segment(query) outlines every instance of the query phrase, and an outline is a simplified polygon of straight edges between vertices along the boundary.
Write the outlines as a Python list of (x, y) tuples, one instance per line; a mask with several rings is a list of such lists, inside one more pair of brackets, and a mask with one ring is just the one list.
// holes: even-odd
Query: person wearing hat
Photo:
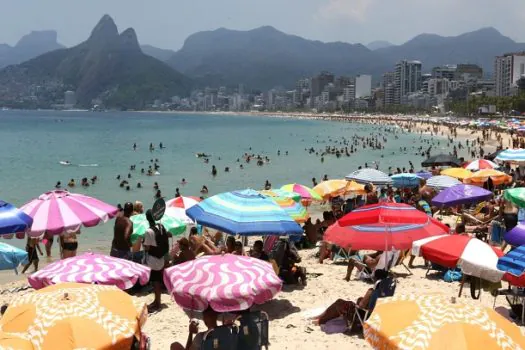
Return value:
[(133, 204), (130, 202), (126, 202), (124, 206), (122, 215), (117, 216), (115, 220), (114, 231), (114, 237), (113, 237), (110, 255), (114, 257), (125, 259), (131, 259), (131, 236), (133, 232), (133, 224), (130, 219), (130, 217), (133, 213)]

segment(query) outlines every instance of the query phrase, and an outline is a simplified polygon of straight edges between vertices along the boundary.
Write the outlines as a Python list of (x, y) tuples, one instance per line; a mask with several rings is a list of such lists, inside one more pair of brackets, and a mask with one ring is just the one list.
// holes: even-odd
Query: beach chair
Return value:
[(268, 350), (269, 342), (269, 319), (267, 314), (262, 311), (253, 311), (244, 313), (236, 319), (240, 326), (239, 325), (238, 345), (238, 349), (247, 350), (261, 350), (263, 347)]
[(399, 260), (400, 254), (401, 252), (398, 250), (392, 250), (390, 251), (382, 252), (379, 262), (373, 270), (369, 269), (368, 266), (361, 261), (354, 259), (353, 260), (355, 264), (363, 268), (359, 274), (359, 278), (366, 280), (373, 281), (374, 271), (383, 269), (387, 271), (391, 270)]
[(338, 262), (342, 261), (345, 262), (352, 258), (351, 257), (348, 252), (344, 249), (340, 247), (337, 247), (337, 249), (333, 256), (333, 262)]
[(409, 256), (410, 256), (409, 252), (411, 251), (407, 250), (404, 250), (406, 251), (400, 251), (399, 257), (397, 261), (393, 266), (394, 267), (398, 266), (402, 266), (406, 269), (409, 274), (409, 275), (413, 275), (413, 274), (410, 269), (404, 262), (405, 259)]
[(210, 330), (204, 334), (201, 344), (200, 349), (203, 350), (234, 350), (238, 348), (238, 328), (233, 325), (223, 325)]

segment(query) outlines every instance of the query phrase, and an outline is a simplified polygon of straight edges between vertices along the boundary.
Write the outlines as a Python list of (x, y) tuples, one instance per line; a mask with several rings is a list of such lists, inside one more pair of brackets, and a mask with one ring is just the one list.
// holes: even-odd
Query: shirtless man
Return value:
[(114, 257), (126, 259), (131, 259), (131, 253), (130, 249), (132, 245), (130, 238), (133, 231), (133, 225), (130, 219), (129, 219), (133, 212), (133, 205), (130, 201), (124, 204), (123, 214), (115, 218), (114, 233), (114, 237), (112, 243), (111, 251), (110, 255)]

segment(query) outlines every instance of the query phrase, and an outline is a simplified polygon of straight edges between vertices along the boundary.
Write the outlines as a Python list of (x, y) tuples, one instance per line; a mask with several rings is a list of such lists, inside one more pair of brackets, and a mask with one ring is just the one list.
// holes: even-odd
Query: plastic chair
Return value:
[(240, 324), (238, 339), (238, 349), (247, 350), (259, 350), (263, 347), (268, 350), (269, 342), (269, 319), (267, 314), (262, 311), (254, 311), (252, 312), (247, 312), (238, 317), (237, 320)]

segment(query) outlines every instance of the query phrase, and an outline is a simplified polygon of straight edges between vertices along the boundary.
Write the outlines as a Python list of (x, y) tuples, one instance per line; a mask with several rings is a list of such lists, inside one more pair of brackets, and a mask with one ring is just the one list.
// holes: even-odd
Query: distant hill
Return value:
[[(107, 106), (126, 109), (141, 108), (157, 98), (167, 98), (178, 94), (185, 95), (190, 91), (191, 81), (162, 62), (141, 52), (134, 29), (130, 28), (119, 34), (113, 19), (106, 14), (93, 30), (88, 40), (74, 47), (50, 52), (18, 65), (8, 67), (0, 71), (0, 100), (4, 100), (18, 88), (26, 92), (36, 86), (41, 86), (40, 90), (50, 91), (45, 97), (56, 101), (67, 90), (76, 91), (78, 105), (87, 107), (91, 105), (93, 99), (101, 99)], [(4, 86), (4, 97), (2, 98), (2, 86)]]
[(387, 41), (379, 40), (378, 41), (374, 41), (365, 46), (367, 47), (367, 48), (373, 51), (378, 49), (390, 47), (395, 45)]
[(0, 68), (14, 64), (18, 64), (47, 52), (65, 47), (57, 42), (57, 32), (49, 30), (47, 31), (34, 31), (22, 37), (15, 46), (12, 47), (6, 44), (0, 44)]
[(163, 49), (159, 48), (149, 45), (145, 44), (140, 46), (143, 53), (147, 55), (151, 56), (159, 60), (164, 62), (170, 59), (175, 53), (175, 51), (167, 49)]

